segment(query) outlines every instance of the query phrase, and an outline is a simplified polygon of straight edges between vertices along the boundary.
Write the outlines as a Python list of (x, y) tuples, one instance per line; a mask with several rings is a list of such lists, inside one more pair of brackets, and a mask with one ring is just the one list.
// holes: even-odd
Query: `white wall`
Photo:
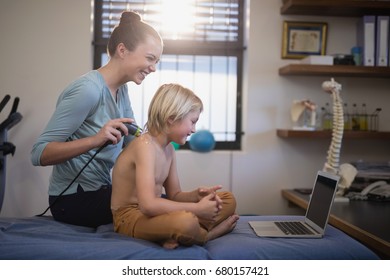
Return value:
[(1, 63), (0, 72), (0, 98), (7, 94), (11, 95), (12, 99), (1, 114), (1, 122), (5, 119), (9, 112), (15, 96), (21, 97), (18, 110), (23, 116), (22, 121), (10, 130), (8, 136), (8, 141), (13, 143), (16, 147), (15, 156), (7, 155), (6, 191), (1, 216), (25, 216), (37, 214), (47, 207), (47, 188), (51, 167), (33, 167), (30, 160), (30, 153), (32, 145), (42, 131), (53, 111), (58, 96), (65, 86), (78, 76), (90, 70), (92, 66), (91, 38), (91, 0), (33, 0), (15, 0), (13, 1), (0, 1), (0, 59)]
[[(276, 136), (276, 128), (289, 128), (291, 124), (289, 116), (291, 102), (296, 99), (309, 98), (321, 105), (330, 102), (330, 97), (321, 90), (321, 83), (331, 77), (287, 77), (278, 75), (278, 68), (293, 61), (280, 59), (283, 20), (325, 21), (329, 23), (328, 54), (347, 53), (355, 41), (355, 18), (292, 16), (281, 16), (279, 12), (281, 1), (273, 0), (250, 1), (249, 40), (245, 69), (244, 102), (244, 149), (240, 152), (215, 151), (207, 154), (200, 154), (187, 151), (178, 151), (179, 171), (183, 189), (191, 189), (198, 185), (222, 184), (225, 188), (233, 191), (238, 201), (238, 213), (243, 214), (285, 214), (294, 212), (280, 196), (281, 188), (310, 187), (317, 169), (322, 169), (330, 140), (281, 139)], [(30, 162), (31, 147), (45, 125), (54, 108), (57, 97), (65, 86), (72, 80), (91, 69), (92, 62), (90, 22), (90, 0), (15, 0), (0, 2), (0, 33), (1, 39), (0, 98), (6, 94), (20, 97), (19, 111), (25, 118), (10, 131), (8, 138), (16, 147), (15, 157), (7, 156), (7, 179), (5, 200), (0, 216), (29, 216), (37, 214), (47, 207), (47, 184), (51, 167), (33, 167)], [(348, 78), (335, 78), (343, 85), (342, 96), (346, 102), (367, 103), (369, 109), (383, 107), (380, 126), (381, 130), (390, 130), (390, 114), (385, 105), (390, 104), (390, 79)], [(343, 142), (341, 161), (346, 162), (359, 159), (377, 161), (389, 161), (390, 147), (385, 140), (347, 140)], [(9, 111), (3, 110), (1, 121)]]

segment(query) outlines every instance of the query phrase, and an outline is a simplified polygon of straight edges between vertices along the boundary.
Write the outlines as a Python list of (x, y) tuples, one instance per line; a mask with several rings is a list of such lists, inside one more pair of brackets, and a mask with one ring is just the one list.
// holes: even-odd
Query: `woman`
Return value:
[[(126, 83), (131, 81), (139, 85), (149, 73), (154, 72), (163, 50), (163, 43), (159, 34), (149, 25), (142, 21), (141, 17), (136, 13), (127, 11), (122, 14), (119, 25), (113, 30), (107, 47), (110, 58), (109, 62), (101, 68), (89, 72), (72, 83), (62, 92), (57, 102), (56, 109), (43, 132), (33, 146), (31, 157), (33, 165), (38, 166), (54, 165), (49, 184), (49, 202), (52, 215), (56, 220), (72, 224), (94, 227), (112, 222), (112, 216), (110, 208), (111, 188), (110, 170), (123, 146), (133, 139), (123, 123), (134, 121)], [(78, 173), (93, 156), (99, 147), (103, 146), (108, 141), (112, 144), (104, 148), (78, 177)], [(69, 186), (72, 180), (77, 177), (76, 181)], [(123, 141), (121, 132), (126, 136)], [(69, 187), (64, 194), (59, 194)]]

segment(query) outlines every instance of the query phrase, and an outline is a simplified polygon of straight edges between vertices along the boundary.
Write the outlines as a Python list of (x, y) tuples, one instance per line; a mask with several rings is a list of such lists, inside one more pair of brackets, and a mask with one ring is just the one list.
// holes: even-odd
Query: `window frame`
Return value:
[[(237, 61), (237, 70), (236, 68), (237, 78), (236, 107), (236, 125), (235, 132), (225, 132), (229, 134), (235, 133), (235, 141), (216, 141), (215, 150), (242, 150), (242, 138), (243, 134), (242, 127), (242, 104), (243, 100), (242, 96), (243, 76), (244, 50), (246, 50), (244, 36), (245, 4), (245, 0), (236, 0), (239, 2), (238, 17), (239, 21), (238, 26), (238, 39), (233, 42), (210, 42), (183, 40), (174, 40), (164, 39), (164, 54), (175, 55), (193, 55), (222, 56), (231, 56), (236, 57)], [(103, 4), (103, 0), (94, 0), (94, 15), (93, 24), (94, 28), (93, 41), (93, 69), (98, 69), (101, 65), (101, 59), (103, 54), (107, 53), (108, 38), (103, 38), (102, 26)], [(185, 145), (181, 146), (180, 149), (190, 149), (188, 140)]]

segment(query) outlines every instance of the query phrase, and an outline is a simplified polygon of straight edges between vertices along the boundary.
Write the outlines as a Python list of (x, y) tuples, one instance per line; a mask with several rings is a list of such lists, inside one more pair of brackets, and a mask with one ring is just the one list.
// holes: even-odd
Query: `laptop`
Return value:
[(304, 220), (288, 221), (249, 221), (250, 225), (258, 237), (275, 237), (298, 238), (321, 238), (323, 237), (328, 220), (340, 177), (334, 174), (322, 171), (318, 171)]

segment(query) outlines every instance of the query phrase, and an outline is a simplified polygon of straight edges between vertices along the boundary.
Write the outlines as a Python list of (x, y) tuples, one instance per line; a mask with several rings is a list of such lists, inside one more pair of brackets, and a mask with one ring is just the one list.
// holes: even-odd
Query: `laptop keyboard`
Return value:
[(313, 233), (302, 224), (303, 223), (297, 222), (275, 222), (275, 223), (285, 234), (289, 235), (294, 234), (292, 235), (311, 234)]

